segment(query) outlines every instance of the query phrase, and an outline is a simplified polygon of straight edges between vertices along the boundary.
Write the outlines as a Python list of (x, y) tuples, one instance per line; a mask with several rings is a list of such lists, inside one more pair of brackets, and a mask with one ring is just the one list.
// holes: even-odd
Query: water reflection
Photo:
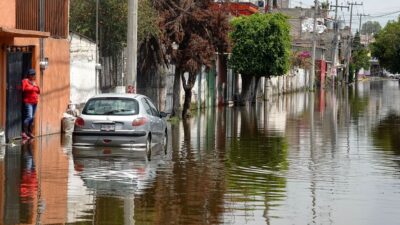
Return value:
[(383, 150), (392, 152), (397, 155), (400, 155), (400, 114), (396, 114), (395, 112), (391, 112), (391, 113), (381, 120), (377, 126), (373, 129), (372, 134), (374, 143), (378, 148)]
[(33, 223), (33, 208), (34, 200), (37, 195), (38, 184), (38, 180), (36, 172), (35, 163), (33, 156), (33, 142), (34, 141), (30, 140), (26, 142), (28, 143), (23, 143), (22, 147), (21, 160), (21, 171), (20, 196), (20, 201), (21, 213), (22, 217), (21, 219), (21, 223)]
[(192, 113), (194, 117), (187, 121), (170, 124), (167, 154), (162, 149), (148, 161), (143, 153), (110, 148), (86, 149), (72, 149), (69, 136), (56, 135), (33, 140), (33, 142), (6, 147), (4, 159), (0, 158), (0, 212), (1, 224), (191, 224), (361, 224), (396, 224), (400, 219), (397, 210), (400, 206), (399, 134), (400, 116), (400, 91), (398, 83), (393, 81), (370, 81), (348, 88), (328, 89), (313, 93), (300, 93), (276, 97), (271, 101), (249, 107), (208, 109)]

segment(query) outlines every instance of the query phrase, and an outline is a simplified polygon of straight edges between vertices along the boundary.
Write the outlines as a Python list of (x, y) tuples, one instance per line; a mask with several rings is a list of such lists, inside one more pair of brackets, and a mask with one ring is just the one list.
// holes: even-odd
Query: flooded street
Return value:
[(314, 93), (300, 93), (282, 96), (273, 101), (258, 104), (253, 107), (208, 109), (196, 114), (188, 121), (170, 125), (167, 153), (159, 146), (155, 146), (151, 160), (147, 160), (144, 153), (115, 149), (100, 148), (96, 150), (71, 149), (71, 137), (56, 135), (36, 139), (23, 145), (8, 146), (2, 149), (3, 157), (0, 162), (0, 224), (166, 224), (199, 225), (204, 224), (251, 225), (272, 224), (361, 224), (399, 224), (400, 218), (400, 85), (395, 80), (359, 82), (358, 87), (351, 87), (347, 90), (325, 90)]

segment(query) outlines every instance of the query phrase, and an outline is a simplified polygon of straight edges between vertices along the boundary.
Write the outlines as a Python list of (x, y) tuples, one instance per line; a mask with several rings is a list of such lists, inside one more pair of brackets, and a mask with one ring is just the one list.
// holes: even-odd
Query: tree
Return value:
[[(159, 40), (160, 32), (158, 16), (158, 12), (154, 9), (152, 0), (139, 0), (138, 21), (138, 81), (152, 72), (157, 71), (159, 65), (165, 64), (165, 58)], [(99, 55), (102, 57), (112, 57), (116, 60), (122, 62), (121, 53), (126, 46), (127, 36), (127, 13), (128, 0), (101, 0), (99, 3), (99, 38), (100, 42), (99, 49)], [(93, 41), (96, 37), (96, 0), (70, 0), (70, 30), (91, 38)], [(110, 74), (103, 74), (106, 76), (113, 76)]]
[[(99, 6), (99, 26), (100, 30), (99, 34), (101, 42), (100, 47), (100, 52), (101, 56), (113, 56), (119, 54), (126, 45), (127, 23), (127, 0), (122, 1), (120, 0), (103, 0)], [(70, 29), (78, 33), (86, 36), (94, 40), (96, 36), (95, 30), (96, 26), (96, 0), (71, 0), (70, 5)]]
[(230, 35), (233, 44), (232, 55), (230, 62), (234, 70), (242, 75), (242, 94), (240, 104), (244, 104), (246, 101), (255, 100), (255, 95), (250, 96), (249, 92), (251, 83), (254, 77), (257, 85), (259, 80), (262, 76), (267, 77), (284, 74), (288, 71), (290, 63), (290, 54), (291, 44), (289, 31), (290, 27), (287, 21), (287, 17), (279, 13), (273, 14), (255, 14), (245, 17), (244, 16), (233, 19), (231, 23), (232, 27), (232, 31)]
[(400, 17), (397, 21), (392, 21), (387, 24), (384, 29), (376, 35), (375, 42), (371, 45), (372, 55), (378, 59), (382, 67), (393, 73), (399, 73), (400, 71)]
[[(185, 99), (182, 112), (182, 118), (187, 117), (192, 95), (192, 89), (196, 80), (197, 75), (201, 70), (204, 65), (207, 69), (211, 68), (213, 59), (215, 55), (216, 44), (218, 37), (214, 31), (219, 30), (215, 27), (216, 21), (216, 15), (210, 8), (211, 0), (157, 0), (155, 5), (161, 16), (160, 26), (162, 29), (162, 42), (166, 49), (166, 53), (170, 56), (172, 61), (175, 65), (175, 69), (173, 105), (172, 116), (179, 116), (179, 106), (180, 88), (181, 80), (185, 94)], [(173, 50), (174, 45), (179, 47)], [(184, 77), (187, 72), (188, 78)]]
[(367, 22), (363, 24), (361, 30), (361, 34), (365, 35), (369, 34), (368, 35), (380, 33), (378, 32), (381, 31), (382, 28), (379, 22), (375, 21), (367, 21)]
[(360, 34), (358, 31), (355, 35), (353, 42), (352, 51), (351, 66), (355, 73), (358, 74), (359, 70), (363, 68), (366, 69), (370, 67), (370, 61), (369, 50), (361, 44), (360, 39)]

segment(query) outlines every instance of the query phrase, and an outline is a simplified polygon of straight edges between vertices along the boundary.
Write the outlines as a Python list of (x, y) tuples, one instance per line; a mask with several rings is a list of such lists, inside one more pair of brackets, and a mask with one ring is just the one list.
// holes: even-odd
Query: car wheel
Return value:
[(151, 149), (152, 151), (151, 142), (151, 136), (149, 135), (146, 142), (146, 155), (149, 161), (151, 158)]
[(168, 140), (168, 134), (166, 129), (164, 134), (163, 141), (163, 147), (165, 154), (167, 154)]

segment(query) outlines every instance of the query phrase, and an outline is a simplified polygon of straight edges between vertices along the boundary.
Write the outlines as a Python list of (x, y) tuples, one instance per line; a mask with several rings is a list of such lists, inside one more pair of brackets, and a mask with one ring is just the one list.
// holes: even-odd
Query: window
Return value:
[(152, 100), (150, 100), (146, 98), (146, 100), (149, 105), (151, 110), (152, 110), (152, 114), (155, 116), (159, 116), (159, 112), (151, 101)]
[(146, 100), (147, 99), (143, 99), (141, 100), (145, 110), (146, 111), (148, 115), (153, 115), (152, 111), (150, 107), (150, 106)]
[(82, 114), (89, 115), (133, 115), (138, 114), (139, 110), (138, 102), (134, 99), (124, 98), (96, 98), (88, 101), (85, 106), (83, 110)]

